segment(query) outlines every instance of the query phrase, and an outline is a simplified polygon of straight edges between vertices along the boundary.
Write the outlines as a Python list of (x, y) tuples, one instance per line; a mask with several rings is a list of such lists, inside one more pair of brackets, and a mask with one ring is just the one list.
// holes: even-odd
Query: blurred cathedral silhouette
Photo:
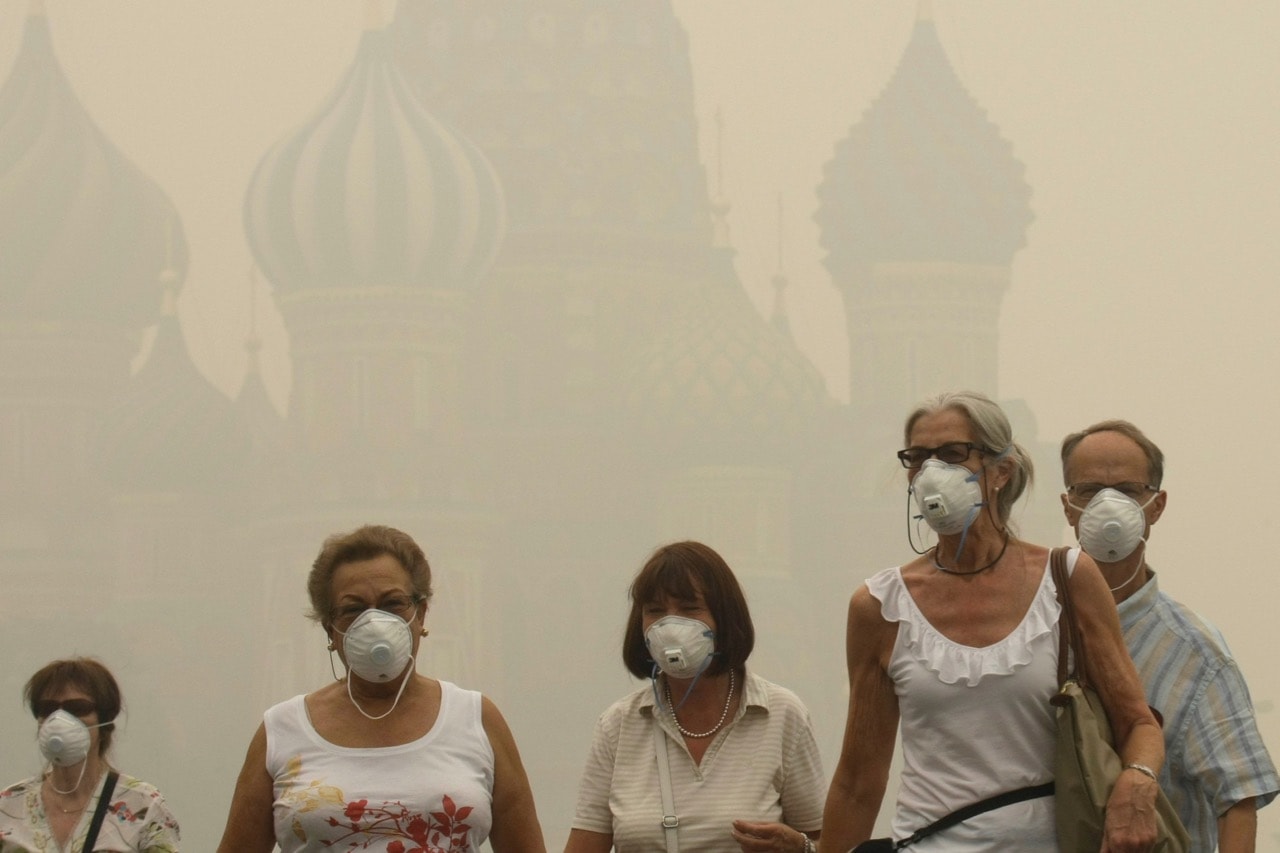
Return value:
[[(73, 628), (83, 647), (113, 662), (148, 661), (130, 697), (135, 726), (165, 756), (219, 751), (216, 778), (154, 779), (173, 800), (229, 793), (253, 723), (267, 705), (330, 679), (319, 632), (305, 620), (304, 576), (324, 535), (372, 521), (403, 527), (423, 543), (438, 576), (425, 671), (503, 696), (512, 721), (556, 721), (521, 741), (548, 834), (567, 824), (591, 719), (621, 691), (603, 683), (567, 725), (558, 683), (621, 670), (616, 655), (629, 577), (658, 543), (696, 537), (721, 550), (747, 587), (762, 637), (755, 666), (799, 691), (828, 729), (843, 722), (843, 686), (825, 677), (843, 651), (825, 646), (818, 662), (806, 629), (815, 602), (842, 602), (866, 574), (904, 558), (905, 496), (896, 459), (901, 418), (925, 394), (954, 387), (996, 392), (999, 307), (1032, 217), (1022, 164), (952, 70), (929, 17), (922, 14), (893, 78), (838, 143), (817, 194), (825, 263), (847, 309), (851, 403), (837, 403), (788, 330), (781, 274), (773, 317), (759, 314), (735, 272), (724, 200), (700, 163), (687, 37), (668, 0), (586, 4), (577, 0), (402, 0), (390, 23), (364, 31), (347, 75), (260, 159), (244, 203), (244, 234), (287, 327), (293, 375), (285, 414), (273, 408), (253, 358), (240, 395), (230, 400), (206, 380), (189, 357), (174, 308), (189, 260), (181, 210), (95, 126), (61, 72), (45, 16), (33, 6), (19, 57), (0, 90), (0, 559), (7, 633), (30, 637)], [(1016, 401), (1004, 404), (1051, 481), (1053, 448), (1036, 444), (1032, 415)], [(1029, 537), (1057, 540), (1056, 520), (1023, 518)], [(27, 673), (4, 673), (0, 700), (18, 695)], [(581, 613), (603, 614), (609, 629), (576, 628)], [(157, 333), (146, 360), (131, 374), (145, 330)], [(220, 683), (251, 687), (229, 700)], [(183, 638), (203, 638), (201, 659)]]

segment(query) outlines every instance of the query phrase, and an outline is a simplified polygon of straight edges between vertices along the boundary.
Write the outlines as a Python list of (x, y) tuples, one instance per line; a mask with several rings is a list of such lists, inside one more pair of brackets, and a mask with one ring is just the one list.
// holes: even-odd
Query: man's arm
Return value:
[(1256, 853), (1257, 809), (1256, 798), (1248, 797), (1233, 806), (1218, 818), (1219, 853)]

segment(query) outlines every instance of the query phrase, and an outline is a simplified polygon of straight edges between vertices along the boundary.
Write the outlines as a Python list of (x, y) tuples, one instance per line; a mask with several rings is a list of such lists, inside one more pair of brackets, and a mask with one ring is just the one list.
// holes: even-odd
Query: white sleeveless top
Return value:
[(375, 853), (416, 849), (476, 852), (487, 838), (492, 825), (493, 750), (481, 722), (481, 694), (441, 681), (441, 708), (436, 722), (424, 736), (408, 744), (377, 748), (342, 748), (323, 739), (312, 726), (301, 695), (270, 708), (264, 716), (267, 739), (266, 769), (274, 780), (274, 820), (276, 839), (283, 853), (305, 853), (353, 849)]
[[(904, 765), (891, 832), (899, 840), (955, 810), (997, 794), (1052, 780), (1056, 718), (1050, 700), (1057, 690), (1058, 620), (1060, 610), (1051, 573), (1047, 565), (1038, 591), (1019, 625), (1004, 639), (982, 648), (960, 645), (937, 631), (924, 617), (906, 587), (899, 568), (882, 570), (867, 581), (868, 590), (880, 603), (885, 620), (899, 625), (888, 669), (899, 701)], [(1052, 797), (1043, 797), (988, 812), (913, 845), (913, 851), (1057, 851)], [(1068, 568), (1073, 570), (1077, 551), (1070, 552)]]

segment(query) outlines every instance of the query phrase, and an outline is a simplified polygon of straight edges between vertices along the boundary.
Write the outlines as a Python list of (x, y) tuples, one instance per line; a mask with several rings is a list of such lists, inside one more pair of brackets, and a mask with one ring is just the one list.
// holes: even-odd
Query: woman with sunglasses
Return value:
[(143, 853), (176, 853), (179, 849), (179, 826), (159, 792), (151, 785), (113, 770), (106, 758), (123, 701), (115, 678), (102, 663), (86, 657), (52, 661), (34, 674), (25, 685), (24, 699), (39, 724), (36, 741), (47, 766), (43, 773), (0, 791), (0, 853), (23, 851), (42, 853), (88, 850), (139, 851)]
[[(870, 837), (886, 789), (896, 734), (901, 733), (903, 767), (892, 826), (893, 838), (900, 841), (969, 806), (987, 809), (912, 844), (913, 853), (991, 851), (1058, 851), (1053, 795), (1055, 716), (1050, 700), (1057, 691), (1059, 606), (1047, 548), (1019, 539), (1010, 522), (1012, 507), (1032, 478), (1031, 459), (1013, 439), (1009, 421), (999, 406), (981, 394), (960, 391), (931, 398), (910, 413), (903, 428), (907, 447), (898, 454), (905, 470), (909, 505), (934, 532), (931, 548), (912, 547), (920, 555), (901, 566), (876, 573), (854, 592), (848, 610), (846, 649), (850, 694), (843, 748), (829, 791), (824, 815), (822, 849), (843, 853)], [(1155, 778), (1163, 760), (1163, 740), (1125, 648), (1110, 592), (1094, 561), (1077, 550), (1068, 555), (1070, 593), (1080, 628), (1089, 643), (1088, 675), (1104, 703), (1126, 771), (1121, 772), (1107, 803), (1104, 851), (1148, 851), (1155, 840)]]
[(416, 662), (432, 591), (430, 567), (420, 547), (404, 532), (386, 526), (367, 526), (326, 539), (309, 575), (308, 588), (313, 617), (325, 631), (329, 649), (343, 664), (346, 676), (312, 693), (298, 696), (270, 708), (252, 740), (233, 797), (219, 853), (268, 853), (277, 846), (285, 853), (343, 850), (478, 852), (486, 837), (495, 853), (541, 853), (545, 850), (530, 788), (512, 733), (494, 704), (478, 693), (416, 673)]

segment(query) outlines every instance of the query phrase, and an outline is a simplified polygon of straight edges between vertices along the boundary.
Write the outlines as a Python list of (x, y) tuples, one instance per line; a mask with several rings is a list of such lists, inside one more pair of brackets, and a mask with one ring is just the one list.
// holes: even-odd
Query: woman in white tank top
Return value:
[(531, 791), (511, 732), (494, 704), (478, 693), (418, 674), (414, 667), (431, 592), (430, 569), (420, 548), (407, 534), (389, 527), (367, 526), (326, 540), (307, 583), (314, 613), (347, 671), (345, 679), (270, 708), (252, 741), (236, 787), (219, 853), (269, 853), (277, 844), (284, 853), (357, 849), (390, 853), (410, 851), (477, 851), (487, 839), (495, 853), (542, 853), (545, 849)]
[[(962, 391), (931, 398), (909, 415), (904, 431), (907, 448), (899, 453), (916, 508), (936, 534), (936, 544), (905, 565), (878, 573), (853, 593), (848, 612), (847, 647), (850, 699), (843, 747), (824, 810), (822, 849), (844, 853), (871, 836), (887, 783), (895, 736), (900, 725), (905, 763), (891, 833), (900, 840), (957, 810), (999, 794), (1026, 788), (1032, 798), (982, 813), (916, 843), (912, 851), (1057, 851), (1052, 800), (1043, 787), (1053, 777), (1054, 721), (1049, 701), (1056, 690), (1058, 606), (1045, 548), (1018, 539), (1009, 528), (1010, 511), (1032, 476), (1031, 461), (1013, 439), (1008, 419), (996, 404), (980, 394)], [(1070, 589), (1083, 632), (1090, 640), (1092, 678), (1108, 711), (1123, 761), (1158, 770), (1163, 760), (1163, 740), (1125, 649), (1112, 596), (1093, 561), (1076, 553)], [(1106, 834), (1111, 851), (1148, 851), (1155, 839), (1155, 782), (1139, 771), (1121, 772), (1108, 804)]]

